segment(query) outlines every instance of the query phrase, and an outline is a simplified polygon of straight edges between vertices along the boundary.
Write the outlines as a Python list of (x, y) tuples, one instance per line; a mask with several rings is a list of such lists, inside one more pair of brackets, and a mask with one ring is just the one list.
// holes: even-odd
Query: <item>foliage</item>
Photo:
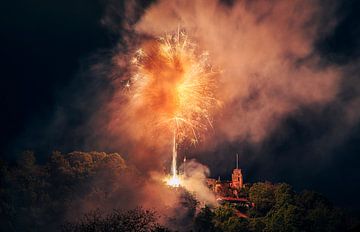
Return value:
[(190, 231), (192, 228), (192, 222), (195, 216), (199, 203), (195, 197), (195, 195), (191, 193), (184, 188), (179, 188), (173, 191), (177, 191), (179, 201), (175, 204), (171, 206), (172, 210), (163, 216), (163, 218), (166, 222), (166, 226), (175, 230), (186, 231)]
[(195, 227), (196, 231), (233, 232), (231, 231), (268, 232), (286, 232), (291, 231), (295, 232), (300, 231), (314, 232), (321, 231), (347, 231), (346, 217), (340, 210), (335, 208), (326, 198), (316, 192), (304, 191), (298, 194), (294, 192), (290, 185), (282, 183), (280, 184), (273, 184), (267, 182), (263, 183), (254, 183), (248, 190), (249, 200), (254, 203), (254, 207), (245, 212), (249, 215), (249, 218), (239, 218), (236, 214), (237, 208), (232, 205), (226, 204), (211, 210), (207, 207), (202, 209), (195, 219)]
[(114, 187), (118, 185), (120, 179), (127, 180), (126, 176), (136, 171), (126, 166), (124, 159), (118, 153), (90, 152), (74, 152), (67, 154), (62, 154), (56, 150), (46, 163), (42, 165), (37, 164), (34, 154), (30, 151), (25, 151), (15, 164), (11, 165), (0, 162), (1, 181), (0, 196), (0, 225), (1, 231), (54, 231), (59, 229), (60, 224), (64, 222), (69, 211), (78, 211), (82, 213), (76, 206), (77, 202), (94, 196), (101, 200), (106, 200), (106, 196)]
[(137, 208), (127, 211), (123, 211), (115, 210), (109, 214), (103, 215), (100, 210), (93, 211), (83, 216), (79, 221), (66, 223), (62, 228), (62, 232), (101, 232), (116, 231), (123, 232), (121, 231), (134, 232), (163, 232), (170, 231), (165, 228), (157, 223), (157, 219), (156, 215), (154, 211), (145, 210), (141, 208)]
[(216, 231), (223, 231), (234, 232), (238, 231), (243, 230), (248, 227), (247, 226), (248, 222), (242, 218), (240, 218), (235, 214), (236, 210), (232, 205), (226, 204), (225, 205), (218, 207), (215, 211), (213, 221)]
[[(126, 178), (138, 172), (133, 168), (128, 167), (122, 157), (118, 153), (90, 152), (73, 152), (65, 155), (55, 151), (46, 163), (38, 164), (33, 152), (25, 151), (15, 164), (10, 165), (0, 160), (0, 225), (1, 231), (56, 231), (70, 216), (76, 218), (93, 209), (79, 210), (77, 206), (86, 198), (96, 199), (95, 207), (102, 206), (110, 203), (110, 207), (117, 208), (114, 204), (121, 197), (127, 198), (128, 187), (124, 187), (129, 179), (133, 188), (137, 186), (131, 178)], [(357, 225), (348, 225), (348, 216), (333, 206), (323, 195), (311, 191), (295, 192), (289, 184), (275, 184), (267, 182), (261, 183), (247, 184), (238, 194), (247, 198), (255, 205), (249, 209), (227, 204), (214, 208), (204, 207), (199, 210), (199, 203), (189, 192), (184, 192), (181, 199), (176, 222), (186, 224), (186, 228), (193, 229), (197, 231), (215, 232), (246, 231), (250, 232), (297, 231), (317, 232), (326, 231), (347, 231), (352, 226), (352, 231), (356, 231)], [(131, 211), (114, 211), (109, 214), (102, 214), (98, 211), (94, 211), (75, 222), (65, 224), (62, 229), (67, 231), (142, 231), (166, 231), (166, 228), (159, 226), (156, 222), (157, 218), (154, 212), (138, 208)], [(124, 188), (120, 193), (112, 194), (111, 190)], [(250, 217), (240, 218), (239, 210)], [(69, 215), (70, 210), (73, 214)]]
[(212, 221), (215, 215), (214, 214), (211, 209), (207, 206), (201, 209), (201, 210), (195, 218), (194, 225), (195, 230), (199, 232), (211, 232), (215, 231), (215, 227)]
[(274, 187), (272, 184), (268, 183), (256, 183), (250, 188), (249, 193), (249, 200), (255, 204), (255, 206), (251, 212), (249, 212), (251, 216), (256, 217), (260, 217), (265, 216), (270, 209), (275, 205), (275, 196)]

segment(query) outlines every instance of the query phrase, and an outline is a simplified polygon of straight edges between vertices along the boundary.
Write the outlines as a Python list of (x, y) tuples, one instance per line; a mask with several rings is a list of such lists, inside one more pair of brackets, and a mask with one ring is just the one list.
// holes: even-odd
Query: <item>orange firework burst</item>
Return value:
[(192, 42), (184, 32), (179, 32), (174, 35), (166, 35), (155, 40), (150, 41), (144, 44), (142, 48), (137, 51), (132, 61), (134, 74), (127, 84), (127, 88), (130, 89), (130, 97), (129, 102), (131, 106), (135, 108), (138, 115), (147, 112), (145, 123), (151, 124), (152, 130), (160, 131), (173, 132), (172, 175), (164, 180), (170, 186), (177, 187), (181, 185), (181, 177), (178, 176), (176, 163), (177, 155), (177, 145), (186, 139), (188, 139), (194, 144), (198, 142), (200, 135), (210, 127), (212, 127), (212, 113), (219, 106), (219, 102), (215, 97), (215, 91), (217, 84), (217, 78), (218, 72), (214, 71), (208, 60), (208, 54), (205, 52), (199, 52), (195, 43)]
[(191, 41), (185, 33), (180, 31), (174, 35), (166, 35), (156, 40), (145, 43), (143, 47), (137, 51), (132, 61), (134, 68), (134, 75), (130, 81), (132, 94), (130, 101), (135, 105), (142, 105), (151, 109), (152, 113), (149, 117), (152, 117), (152, 127), (159, 129), (167, 129), (175, 132), (176, 139), (179, 142), (186, 138), (193, 143), (197, 142), (200, 136), (201, 132), (206, 131), (212, 124), (212, 113), (219, 103), (214, 94), (217, 84), (216, 76), (218, 72), (214, 71), (208, 60), (208, 55), (206, 52), (198, 53), (196, 44)]

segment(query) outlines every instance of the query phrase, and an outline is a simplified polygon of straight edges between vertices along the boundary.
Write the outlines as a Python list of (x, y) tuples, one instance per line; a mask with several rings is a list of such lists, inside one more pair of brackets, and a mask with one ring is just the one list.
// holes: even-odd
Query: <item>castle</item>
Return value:
[(254, 203), (251, 202), (244, 193), (244, 191), (241, 191), (244, 186), (243, 179), (243, 174), (241, 170), (238, 165), (238, 154), (236, 157), (236, 168), (232, 171), (231, 181), (220, 181), (220, 177), (216, 180), (208, 177), (207, 182), (208, 187), (215, 193), (217, 202), (221, 204), (227, 203), (235, 206), (236, 212), (236, 216), (244, 218), (248, 218), (248, 215), (245, 213), (248, 208), (254, 207)]
[(208, 186), (217, 196), (222, 197), (232, 197), (239, 198), (239, 192), (243, 187), (243, 176), (242, 171), (238, 166), (238, 156), (237, 154), (237, 158), (236, 167), (232, 173), (232, 177), (231, 181), (222, 181), (221, 182), (220, 177), (216, 180), (217, 179), (208, 178), (207, 180), (207, 184)]

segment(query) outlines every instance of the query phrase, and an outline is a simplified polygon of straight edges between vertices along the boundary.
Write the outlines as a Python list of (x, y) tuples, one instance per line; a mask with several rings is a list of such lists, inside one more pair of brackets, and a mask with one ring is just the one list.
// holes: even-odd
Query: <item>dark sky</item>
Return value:
[[(106, 1), (85, 0), (59, 1), (32, 0), (10, 1), (1, 4), (0, 25), (1, 56), (0, 123), (0, 153), (2, 158), (11, 160), (19, 150), (30, 148), (40, 152), (49, 152), (53, 149), (59, 149), (65, 152), (84, 148), (76, 146), (77, 136), (65, 132), (54, 139), (47, 140), (41, 132), (53, 116), (59, 105), (67, 105), (66, 100), (79, 73), (85, 60), (101, 50), (115, 46), (119, 36), (101, 25), (100, 21), (105, 9)], [(277, 131), (260, 146), (254, 147), (249, 144), (226, 144), (203, 162), (208, 163), (214, 170), (217, 164), (228, 167), (213, 174), (225, 176), (233, 167), (233, 161), (220, 159), (223, 152), (231, 153), (240, 150), (249, 155), (242, 158), (246, 181), (267, 180), (290, 183), (298, 189), (306, 188), (318, 190), (328, 196), (337, 203), (353, 209), (359, 208), (360, 180), (359, 166), (360, 162), (360, 125), (354, 125), (353, 129), (337, 144), (330, 149), (322, 149), (315, 151), (308, 145), (312, 140), (330, 133), (334, 120), (331, 115), (341, 114), (334, 106), (328, 105), (325, 114), (330, 116), (326, 118), (304, 109), (300, 115), (293, 115), (284, 121), (279, 131), (286, 131), (286, 136)], [(344, 65), (358, 61), (360, 53), (360, 1), (341, 1), (335, 16), (341, 20), (329, 36), (318, 41), (317, 46), (325, 61)], [(26, 136), (30, 130), (35, 139), (46, 141), (29, 146)], [(344, 92), (341, 96), (345, 100), (357, 94)], [(121, 19), (121, 6), (118, 12)], [(315, 154), (318, 158), (310, 159)], [(79, 121), (73, 120), (74, 125)], [(354, 73), (360, 70), (355, 68)]]
[(3, 153), (11, 143), (17, 138), (34, 118), (45, 117), (54, 109), (58, 95), (69, 83), (79, 68), (80, 59), (99, 48), (109, 45), (110, 41), (106, 31), (99, 25), (103, 7), (98, 1), (9, 1), (1, 6), (1, 52), (2, 56), (1, 93), (1, 139), (0, 146)]

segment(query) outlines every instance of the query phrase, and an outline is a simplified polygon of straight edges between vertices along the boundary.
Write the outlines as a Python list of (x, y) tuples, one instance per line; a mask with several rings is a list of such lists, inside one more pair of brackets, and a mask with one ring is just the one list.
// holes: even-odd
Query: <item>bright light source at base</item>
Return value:
[(165, 183), (170, 186), (173, 187), (180, 187), (181, 183), (181, 178), (177, 175), (173, 175), (173, 176), (165, 178)]

